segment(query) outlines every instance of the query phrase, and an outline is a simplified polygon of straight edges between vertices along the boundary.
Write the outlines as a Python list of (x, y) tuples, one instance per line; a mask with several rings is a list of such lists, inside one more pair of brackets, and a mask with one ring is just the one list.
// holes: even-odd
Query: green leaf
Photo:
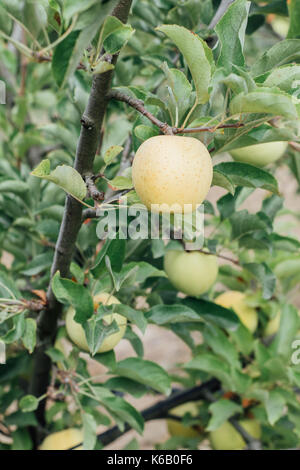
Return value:
[(114, 146), (109, 147), (106, 151), (103, 158), (106, 165), (107, 166), (123, 151), (123, 147), (122, 147), (118, 145), (114, 145)]
[(299, 316), (297, 308), (292, 305), (284, 304), (281, 311), (280, 318), (280, 326), (274, 341), (271, 347), (275, 354), (288, 358), (292, 352), (292, 343), (296, 335), (299, 328)]
[(63, 87), (71, 76), (75, 71), (79, 63), (84, 51), (92, 41), (108, 13), (109, 13), (116, 2), (110, 1), (103, 5), (98, 3), (92, 8), (85, 12), (85, 14), (77, 24), (77, 30), (71, 32), (63, 41), (58, 44), (54, 50), (52, 61), (52, 69), (54, 77), (59, 87)]
[(83, 446), (84, 450), (92, 450), (96, 447), (95, 446), (97, 439), (97, 424), (92, 414), (85, 412), (83, 414)]
[(263, 299), (270, 299), (274, 292), (276, 284), (276, 278), (274, 274), (271, 270), (266, 263), (247, 263), (242, 266), (252, 273), (258, 280), (261, 284), (263, 288)]
[(235, 347), (222, 330), (214, 325), (206, 325), (203, 331), (203, 336), (206, 343), (211, 348), (214, 353), (221, 357), (231, 365), (236, 368), (240, 370), (241, 366), (238, 356), (238, 353)]
[(141, 311), (136, 310), (127, 305), (123, 304), (114, 304), (113, 307), (113, 311), (127, 318), (129, 321), (137, 326), (144, 335), (147, 325), (147, 320), (146, 320), (143, 312)]
[(248, 0), (236, 0), (227, 10), (216, 26), (215, 29), (220, 40), (221, 45), (221, 49), (218, 61), (218, 66), (222, 67), (223, 65), (229, 72), (231, 69), (233, 64), (243, 66), (244, 64), (243, 48), (249, 8), (250, 6)]
[(169, 110), (172, 116), (172, 119), (174, 126), (176, 122), (180, 125), (184, 117), (190, 108), (191, 104), (191, 99), (195, 100), (194, 94), (192, 90), (192, 87), (185, 75), (182, 71), (174, 68), (169, 68), (165, 62), (163, 65), (163, 70), (166, 76), (169, 94), (167, 101)]
[(61, 165), (57, 167), (52, 171), (50, 171), (50, 161), (47, 159), (45, 159), (33, 170), (31, 174), (37, 177), (51, 181), (56, 184), (76, 199), (81, 201), (85, 198), (87, 191), (85, 183), (82, 178), (80, 174), (73, 168), (69, 166), (65, 165)]
[(237, 315), (232, 311), (222, 307), (212, 302), (207, 301), (202, 299), (195, 299), (190, 297), (183, 300), (183, 304), (195, 311), (201, 317), (206, 321), (210, 322), (222, 328), (225, 328), (230, 330), (234, 330), (240, 325), (240, 321)]
[(73, 17), (75, 15), (87, 10), (88, 9), (92, 6), (97, 3), (98, 0), (85, 0), (84, 2), (81, 0), (65, 0), (64, 3), (64, 18), (66, 22), (70, 21)]
[(13, 443), (11, 447), (11, 450), (32, 450), (32, 448), (33, 444), (29, 433), (27, 429), (18, 429), (12, 433)]
[(87, 342), (92, 356), (95, 355), (105, 339), (106, 338), (111, 335), (118, 332), (119, 328), (115, 320), (114, 322), (108, 324), (104, 324), (103, 317), (107, 313), (107, 309), (105, 306), (101, 306), (98, 310), (97, 314), (91, 315), (93, 316), (84, 322), (83, 326), (85, 333)]
[(0, 181), (0, 193), (12, 193), (18, 195), (24, 195), (29, 192), (30, 189), (27, 183), (23, 182), (24, 181), (9, 179), (5, 179), (5, 181)]
[(132, 179), (127, 177), (121, 176), (117, 176), (111, 180), (107, 180), (108, 185), (115, 191), (117, 190), (132, 189), (133, 187)]
[(273, 175), (266, 171), (249, 164), (237, 162), (223, 162), (214, 166), (214, 173), (217, 172), (220, 176), (220, 174), (229, 180), (232, 184), (232, 185), (253, 188), (260, 188), (274, 193), (278, 193), (278, 184), (276, 180)]
[(292, 97), (275, 87), (273, 88), (262, 87), (247, 94), (241, 93), (235, 96), (230, 103), (230, 110), (232, 114), (251, 113), (266, 113), (278, 115), (293, 119), (298, 118), (297, 110)]
[(148, 388), (142, 384), (139, 383), (131, 379), (130, 379), (123, 377), (114, 377), (110, 379), (104, 384), (108, 389), (113, 390), (119, 391), (123, 393), (129, 394), (135, 397), (135, 398), (139, 398), (143, 396), (147, 393), (148, 393)]
[(287, 39), (282, 41), (278, 42), (272, 47), (265, 52), (259, 60), (254, 63), (251, 70), (252, 76), (256, 77), (263, 74), (268, 71), (285, 64), (290, 63), (294, 61), (298, 61), (300, 57), (300, 39)]
[(289, 93), (293, 90), (297, 91), (300, 81), (300, 65), (287, 65), (276, 69), (272, 70), (264, 82), (263, 85), (267, 87), (277, 87), (286, 92)]
[(134, 32), (133, 28), (129, 25), (125, 25), (121, 23), (123, 25), (116, 29), (113, 32), (107, 36), (103, 42), (103, 46), (107, 54), (115, 54), (121, 50), (126, 44)]
[(24, 345), (29, 352), (32, 353), (35, 347), (36, 343), (36, 333), (37, 325), (35, 320), (31, 318), (27, 318), (25, 321), (25, 331), (23, 337), (22, 335), (22, 340)]
[(275, 390), (271, 390), (268, 394), (267, 398), (264, 402), (269, 422), (272, 426), (280, 419), (283, 414), (285, 407), (286, 403), (281, 393)]
[(225, 386), (228, 390), (233, 390), (233, 385), (232, 380), (230, 374), (230, 369), (228, 365), (221, 359), (214, 355), (210, 353), (203, 353), (195, 357), (184, 365), (184, 368), (194, 370), (204, 371), (214, 377), (218, 378)]
[(162, 367), (155, 363), (141, 358), (135, 357), (137, 358), (131, 357), (117, 363), (114, 373), (119, 376), (128, 378), (134, 380), (155, 390), (166, 395), (170, 394), (171, 388), (171, 383), (170, 378), (167, 373)]
[(235, 191), (235, 187), (230, 177), (223, 173), (218, 171), (218, 168), (214, 168), (213, 173), (212, 186), (219, 186), (225, 189), (233, 196)]
[(38, 400), (35, 396), (31, 395), (26, 395), (20, 400), (19, 405), (21, 410), (26, 413), (29, 412), (35, 411), (37, 409), (38, 405)]
[(150, 309), (147, 313), (147, 320), (158, 325), (164, 325), (177, 323), (194, 322), (203, 322), (203, 320), (195, 311), (188, 307), (184, 305), (175, 305), (177, 304), (169, 305), (160, 305), (156, 305)]
[(287, 36), (287, 38), (299, 38), (300, 36), (300, 6), (299, 1), (295, 0), (289, 0), (287, 3), (288, 7), (290, 22), (289, 30)]
[(102, 403), (109, 411), (115, 419), (120, 420), (127, 423), (140, 434), (142, 434), (144, 427), (144, 421), (140, 413), (130, 404), (120, 397), (115, 396), (113, 397), (102, 397), (101, 399)]
[(162, 32), (168, 36), (175, 44), (183, 55), (189, 67), (196, 89), (198, 101), (199, 104), (206, 103), (209, 97), (209, 87), (212, 74), (214, 67), (212, 52), (205, 42), (196, 34), (181, 26), (175, 25), (162, 25), (156, 29)]
[(266, 223), (255, 214), (249, 214), (247, 210), (243, 210), (235, 213), (230, 217), (230, 221), (232, 228), (232, 238), (235, 239), (242, 237), (242, 236), (253, 232), (257, 230), (263, 230), (267, 228)]
[(102, 273), (106, 271), (105, 257), (108, 256), (113, 271), (118, 272), (122, 269), (123, 262), (125, 257), (126, 241), (118, 237), (113, 239), (108, 238), (100, 251), (97, 255), (94, 266), (92, 269), (92, 273), (94, 277), (99, 277)]
[(226, 421), (231, 417), (238, 413), (242, 413), (242, 407), (236, 403), (226, 399), (220, 399), (209, 406), (209, 410), (212, 415), (209, 422), (207, 428), (206, 426), (206, 431), (213, 431), (217, 429)]
[(144, 141), (154, 136), (159, 135), (159, 130), (156, 128), (150, 126), (144, 125), (139, 125), (134, 128), (134, 133), (139, 140)]
[(93, 315), (94, 309), (93, 300), (88, 290), (82, 285), (61, 277), (59, 272), (56, 272), (52, 279), (52, 283), (51, 284), (53, 292), (58, 301), (64, 304), (71, 305), (75, 308), (76, 314), (74, 320), (80, 322), (78, 323), (83, 323), (89, 318)]
[(115, 67), (114, 65), (104, 60), (100, 60), (92, 69), (92, 74), (94, 75), (98, 75), (114, 69)]

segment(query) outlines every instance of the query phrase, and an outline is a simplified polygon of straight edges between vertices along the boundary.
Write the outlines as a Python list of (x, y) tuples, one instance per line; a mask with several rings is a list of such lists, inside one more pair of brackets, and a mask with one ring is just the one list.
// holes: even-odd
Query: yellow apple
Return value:
[[(135, 155), (132, 168), (133, 183), (136, 191), (143, 204), (151, 211), (165, 213), (174, 213), (191, 212), (195, 210), (198, 204), (203, 202), (211, 186), (213, 171), (211, 157), (205, 146), (197, 139), (191, 137), (171, 136), (165, 135), (152, 137), (142, 143)], [(151, 205), (164, 205), (159, 208)], [(185, 204), (190, 206), (184, 208)]]
[[(100, 353), (106, 352), (112, 350), (119, 342), (125, 334), (127, 319), (123, 316), (116, 313), (104, 315), (103, 319), (108, 325), (115, 320), (119, 328), (119, 331), (110, 335), (105, 338), (97, 352)], [(74, 320), (75, 312), (74, 308), (70, 307), (67, 312), (66, 317), (66, 330), (71, 340), (81, 349), (85, 351), (89, 351), (84, 330), (82, 326)], [(96, 310), (100, 304), (108, 305), (117, 304), (120, 303), (117, 298), (106, 293), (102, 293), (94, 296), (94, 305)]]
[(272, 29), (279, 35), (285, 38), (287, 35), (289, 30), (290, 22), (289, 18), (287, 17), (282, 16), (278, 15), (270, 14), (267, 17), (267, 22), (271, 24)]
[(180, 291), (188, 295), (195, 296), (201, 295), (208, 290), (215, 283), (218, 273), (218, 267), (217, 256), (205, 254), (195, 251), (188, 252), (184, 251), (171, 250), (166, 252), (164, 259), (164, 269), (171, 283)]
[(281, 141), (275, 141), (277, 142), (272, 142), (253, 145), (231, 150), (230, 153), (232, 157), (235, 161), (251, 164), (256, 166), (261, 167), (265, 166), (278, 160), (285, 153), (287, 146), (287, 142)]
[[(179, 421), (171, 420), (173, 419), (168, 419), (167, 422), (168, 431), (171, 436), (181, 436), (189, 438), (197, 437), (202, 434), (201, 431), (196, 429), (191, 426), (186, 426)], [(192, 417), (196, 417), (198, 414), (198, 409), (195, 403), (189, 402), (191, 403), (186, 403), (175, 408), (171, 410), (171, 414), (175, 416), (182, 417), (186, 414), (189, 413)]]
[[(83, 434), (82, 430), (75, 428), (71, 428), (65, 430), (53, 433), (46, 437), (38, 449), (42, 450), (67, 450), (83, 442)], [(80, 446), (75, 450), (82, 450), (84, 447)]]
[(264, 336), (270, 336), (276, 334), (279, 328), (280, 322), (280, 310), (274, 317), (269, 320), (265, 328), (264, 332)]
[(240, 320), (253, 334), (256, 329), (258, 322), (258, 318), (256, 310), (253, 308), (248, 306), (246, 302), (246, 295), (243, 293), (238, 291), (234, 291), (230, 290), (232, 291), (227, 291), (220, 295), (215, 299), (215, 303), (224, 307), (225, 308), (232, 308), (238, 316)]
[[(242, 450), (247, 446), (245, 441), (238, 431), (234, 428), (230, 422), (226, 421), (220, 426), (217, 430), (210, 432), (210, 439), (211, 445), (214, 450)], [(239, 423), (252, 437), (256, 439), (260, 439), (261, 435), (261, 427), (259, 422), (254, 419), (247, 419), (243, 420), (240, 420)]]

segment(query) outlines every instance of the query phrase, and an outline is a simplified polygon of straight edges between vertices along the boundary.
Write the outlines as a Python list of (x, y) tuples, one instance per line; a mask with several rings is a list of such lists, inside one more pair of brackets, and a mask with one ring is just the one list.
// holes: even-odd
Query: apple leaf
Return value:
[(244, 61), (243, 48), (247, 23), (248, 13), (251, 4), (246, 0), (237, 0), (232, 4), (230, 5), (226, 12), (216, 26), (215, 29), (220, 40), (221, 45), (221, 49), (218, 61), (218, 66), (223, 67), (230, 72), (233, 64), (244, 66)]
[(196, 34), (181, 26), (175, 25), (162, 25), (156, 29), (166, 34), (176, 45), (185, 58), (191, 73), (194, 82), (199, 105), (207, 102), (209, 97), (209, 87), (214, 65), (212, 52), (205, 42)]
[(80, 174), (73, 168), (69, 166), (65, 165), (60, 165), (56, 167), (52, 172), (50, 169), (50, 161), (47, 159), (45, 159), (30, 173), (34, 176), (51, 181), (60, 187), (65, 191), (76, 199), (81, 201), (85, 198), (87, 191), (85, 183), (82, 178)]

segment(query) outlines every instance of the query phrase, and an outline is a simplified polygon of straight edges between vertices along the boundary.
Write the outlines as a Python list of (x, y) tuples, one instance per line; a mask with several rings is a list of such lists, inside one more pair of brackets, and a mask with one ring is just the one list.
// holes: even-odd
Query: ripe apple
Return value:
[(269, 14), (267, 17), (267, 22), (272, 25), (271, 26), (274, 31), (281, 36), (285, 38), (287, 35), (289, 30), (290, 22), (289, 18), (284, 16)]
[[(234, 428), (230, 422), (226, 421), (220, 426), (217, 430), (210, 432), (210, 439), (211, 445), (214, 450), (242, 450), (247, 446), (245, 441), (238, 431)], [(261, 427), (259, 422), (254, 419), (247, 419), (243, 420), (240, 420), (239, 423), (252, 437), (256, 439), (260, 439), (261, 435)]]
[(188, 295), (195, 296), (199, 296), (205, 292), (215, 283), (218, 273), (218, 264), (216, 256), (202, 253), (195, 251), (188, 252), (184, 251), (171, 250), (166, 252), (164, 259), (164, 268), (171, 283), (180, 291)]
[(264, 336), (271, 336), (277, 333), (278, 330), (280, 325), (280, 310), (274, 317), (269, 320), (265, 328), (264, 332)]
[(253, 145), (231, 150), (230, 153), (232, 157), (235, 161), (251, 164), (256, 166), (261, 167), (265, 166), (276, 161), (283, 155), (286, 150), (288, 143), (280, 140), (275, 142), (271, 142)]
[[(116, 313), (104, 315), (103, 320), (109, 324), (115, 320), (119, 328), (119, 331), (110, 335), (105, 338), (97, 352), (100, 353), (112, 350), (119, 342), (125, 334), (127, 319), (123, 316)], [(89, 351), (84, 330), (82, 326), (74, 320), (75, 312), (74, 308), (70, 307), (67, 312), (66, 317), (66, 330), (71, 340), (81, 349), (85, 351)], [(94, 296), (94, 308), (97, 309), (102, 302), (105, 305), (119, 304), (120, 303), (117, 298), (106, 293), (102, 293)]]
[(215, 303), (224, 307), (225, 308), (232, 308), (238, 316), (240, 320), (253, 334), (256, 329), (258, 322), (258, 318), (256, 310), (253, 308), (248, 306), (246, 302), (246, 295), (243, 293), (238, 291), (234, 291), (230, 290), (232, 291), (227, 291), (220, 295), (215, 299)]
[[(183, 213), (185, 203), (191, 206), (184, 209), (186, 213), (194, 211), (198, 205), (203, 202), (211, 186), (213, 171), (211, 157), (205, 146), (197, 139), (191, 137), (171, 136), (166, 135), (152, 137), (142, 143), (135, 155), (132, 168), (133, 183), (138, 196), (148, 209), (154, 212), (171, 213)], [(161, 207), (150, 207), (154, 205), (166, 205)]]
[[(67, 450), (83, 442), (83, 434), (82, 430), (75, 428), (71, 428), (65, 430), (53, 433), (46, 437), (38, 449), (42, 450)], [(75, 449), (77, 450), (81, 450), (84, 448), (81, 446)]]
[[(189, 438), (197, 437), (202, 434), (201, 431), (196, 429), (191, 426), (186, 426), (180, 422), (168, 418), (167, 423), (168, 431), (171, 436), (181, 436)], [(198, 409), (195, 403), (189, 402), (191, 403), (186, 403), (175, 408), (171, 410), (171, 414), (175, 416), (182, 417), (188, 413), (193, 417), (198, 416)]]

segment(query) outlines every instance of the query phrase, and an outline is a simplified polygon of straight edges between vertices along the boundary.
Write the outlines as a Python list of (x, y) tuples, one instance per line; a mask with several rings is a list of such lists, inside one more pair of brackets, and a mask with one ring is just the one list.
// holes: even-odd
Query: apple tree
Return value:
[[(298, 0), (36, 0), (2, 0), (0, 4), (0, 255), (0, 449), (102, 449), (133, 428), (141, 437), (149, 420), (166, 419), (170, 435), (166, 441), (156, 443), (158, 449), (196, 449), (208, 444), (214, 449), (277, 449), (298, 448), (300, 440), (299, 296), (300, 268), (299, 212), (287, 204), (285, 194), (290, 187), (296, 200), (300, 182), (299, 98), (300, 84), (300, 12)], [(148, 223), (152, 203), (203, 204), (205, 237), (200, 248), (190, 249), (190, 238), (178, 230), (176, 211), (171, 211), (169, 237), (124, 236), (124, 229), (137, 222), (131, 209), (144, 203)], [(188, 362), (174, 357), (173, 372), (144, 357), (143, 334), (155, 325), (172, 333), (175, 341), (184, 342), (190, 353)], [(133, 399), (152, 396), (151, 408), (135, 408)], [(115, 230), (104, 240), (100, 232), (108, 220), (115, 220)], [(124, 359), (115, 352), (121, 342), (131, 343)], [(167, 342), (159, 346), (161, 357), (169, 355)], [(283, 170), (289, 175), (284, 187), (278, 181)], [(101, 376), (96, 376), (91, 364), (100, 366)], [(138, 439), (132, 440), (127, 448), (138, 448)], [(157, 210), (159, 221), (166, 215)], [(258, 203), (254, 211), (249, 200)]]

